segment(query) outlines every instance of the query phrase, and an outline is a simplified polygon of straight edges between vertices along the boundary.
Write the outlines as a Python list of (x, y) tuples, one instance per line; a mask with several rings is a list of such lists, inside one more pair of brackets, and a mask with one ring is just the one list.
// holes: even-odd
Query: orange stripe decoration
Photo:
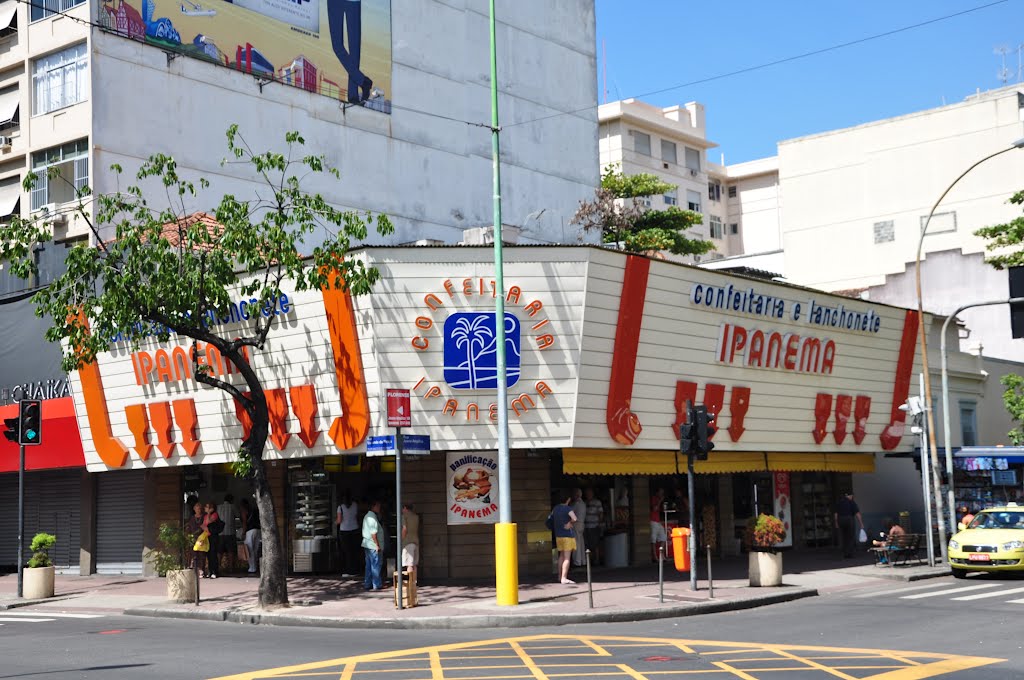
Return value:
[[(90, 429), (97, 453), (104, 464), (113, 468), (123, 467), (128, 460), (129, 450), (119, 439), (113, 436), (107, 402), (98, 364), (94, 362), (80, 365), (78, 371)], [(88, 319), (80, 312), (79, 319), (87, 333), (89, 328)]]
[[(343, 415), (335, 419), (329, 429), (328, 435), (338, 449), (344, 451), (354, 448), (365, 440), (369, 429), (369, 402), (351, 297), (347, 290), (334, 286), (331, 280), (322, 290), (329, 334), (332, 347), (337, 382)], [(334, 271), (330, 278), (334, 279)]]
[(146, 437), (149, 427), (148, 413), (145, 404), (135, 404), (124, 407), (128, 426), (134, 436), (135, 444), (134, 448), (141, 460), (145, 461), (149, 459), (152, 448), (152, 444), (148, 442)]
[(307, 448), (313, 448), (320, 435), (320, 431), (316, 429), (315, 424), (318, 411), (315, 390), (313, 384), (290, 387), (289, 394), (293, 412), (300, 425), (300, 432), (298, 436)]
[(627, 256), (620, 299), (606, 409), (606, 422), (609, 435), (617, 442), (623, 445), (633, 445), (643, 429), (639, 418), (631, 409), (636, 363), (651, 260), (635, 256)]
[(196, 436), (198, 421), (194, 399), (183, 399), (172, 402), (174, 418), (179, 430), (182, 434), (182, 441), (180, 445), (189, 457), (194, 457), (201, 443)]
[[(235, 409), (236, 416), (243, 428), (243, 433), (242, 442), (248, 440), (251, 434), (252, 426), (252, 420), (242, 404), (236, 399), (232, 399)], [(246, 392), (242, 395), (247, 398), (251, 396), (250, 392)]]
[(177, 444), (171, 440), (173, 421), (171, 415), (170, 403), (165, 402), (149, 404), (152, 425), (157, 437), (157, 442), (156, 446), (165, 459), (171, 456)]
[(916, 339), (919, 329), (919, 318), (916, 312), (908, 309), (905, 314), (904, 326), (901, 341), (894, 380), (889, 424), (884, 428), (880, 438), (883, 450), (892, 450), (898, 445), (904, 434), (906, 413), (899, 408), (908, 398), (916, 347)]
[(284, 451), (291, 436), (287, 429), (288, 406), (284, 388), (265, 390), (270, 426), (270, 440), (279, 451)]

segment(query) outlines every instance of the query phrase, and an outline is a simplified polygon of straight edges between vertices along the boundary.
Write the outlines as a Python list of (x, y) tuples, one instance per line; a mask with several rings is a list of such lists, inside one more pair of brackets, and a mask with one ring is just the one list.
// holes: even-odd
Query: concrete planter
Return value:
[(25, 599), (39, 599), (54, 597), (55, 579), (55, 571), (53, 566), (46, 567), (26, 568), (24, 572), (23, 594)]
[(195, 601), (197, 585), (197, 580), (195, 571), (188, 569), (186, 570), (176, 570), (168, 571), (166, 575), (168, 600), (181, 603), (191, 602)]
[(749, 583), (751, 587), (774, 586), (782, 586), (782, 555), (778, 553), (761, 552), (751, 551), (749, 555)]

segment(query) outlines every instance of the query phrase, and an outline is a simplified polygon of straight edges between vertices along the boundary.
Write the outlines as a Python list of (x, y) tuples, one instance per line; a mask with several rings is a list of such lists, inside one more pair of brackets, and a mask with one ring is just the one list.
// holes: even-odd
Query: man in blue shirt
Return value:
[(859, 508), (854, 499), (853, 491), (848, 491), (837, 501), (835, 516), (835, 525), (838, 531), (844, 558), (852, 558), (856, 541), (856, 526), (854, 520), (858, 523), (860, 530), (864, 528), (863, 522)]

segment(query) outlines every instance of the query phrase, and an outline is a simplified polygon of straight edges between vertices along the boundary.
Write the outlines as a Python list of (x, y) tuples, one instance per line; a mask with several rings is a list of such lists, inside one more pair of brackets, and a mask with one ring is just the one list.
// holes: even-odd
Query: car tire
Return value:
[(967, 570), (955, 568), (951, 568), (952, 574), (954, 578), (961, 579), (965, 579), (967, 575)]

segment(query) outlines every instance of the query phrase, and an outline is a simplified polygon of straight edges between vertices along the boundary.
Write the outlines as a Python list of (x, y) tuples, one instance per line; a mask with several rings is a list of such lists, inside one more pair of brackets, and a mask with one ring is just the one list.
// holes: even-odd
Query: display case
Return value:
[(332, 546), (334, 533), (333, 526), (334, 488), (326, 479), (325, 474), (307, 470), (292, 470), (290, 476), (290, 515), (289, 532), (292, 544), (292, 570), (297, 573), (323, 572), (331, 569), (333, 556)]
[(801, 488), (803, 500), (803, 536), (804, 544), (809, 547), (822, 547), (831, 545), (833, 537), (833, 520), (830, 504), (830, 496), (828, 485), (821, 480), (809, 483), (802, 483)]

